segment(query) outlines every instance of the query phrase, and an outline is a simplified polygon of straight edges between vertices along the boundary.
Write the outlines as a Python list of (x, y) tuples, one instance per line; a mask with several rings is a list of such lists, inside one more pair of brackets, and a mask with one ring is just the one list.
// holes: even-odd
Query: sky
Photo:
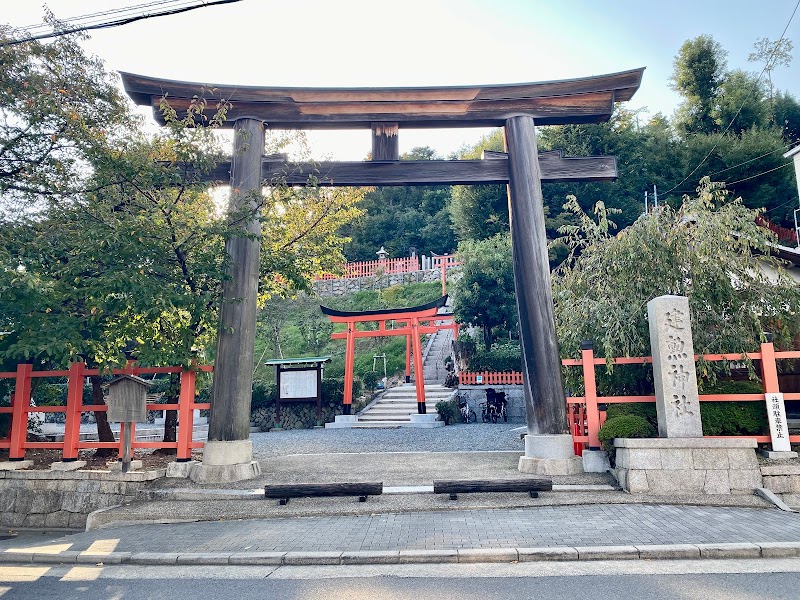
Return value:
[[(513, 83), (581, 77), (646, 67), (642, 86), (627, 107), (642, 110), (642, 117), (659, 112), (671, 116), (681, 98), (668, 87), (674, 59), (683, 40), (710, 33), (728, 52), (728, 67), (760, 72), (760, 66), (746, 60), (758, 38), (779, 39), (799, 0), (673, 0), (666, 2), (622, 0), (607, 3), (594, 0), (405, 0), (396, 3), (379, 0), (244, 0), (239, 2), (92, 32), (85, 49), (105, 60), (108, 69), (201, 83), (309, 87), (420, 86)], [(314, 159), (363, 160), (370, 149), (370, 130), (309, 133)], [(488, 129), (452, 129), (448, 130), (400, 130), (400, 153), (417, 146), (432, 146), (444, 157), (466, 144), (474, 144)], [(800, 9), (785, 34), (795, 45), (791, 67), (777, 69), (772, 77), (777, 87), (800, 98)], [(49, 0), (45, 3), (60, 19), (119, 7), (143, 4), (146, 0)], [(0, 20), (18, 27), (41, 23), (43, 11), (40, 2), (1, 0)], [(151, 123), (149, 109), (139, 109)]]

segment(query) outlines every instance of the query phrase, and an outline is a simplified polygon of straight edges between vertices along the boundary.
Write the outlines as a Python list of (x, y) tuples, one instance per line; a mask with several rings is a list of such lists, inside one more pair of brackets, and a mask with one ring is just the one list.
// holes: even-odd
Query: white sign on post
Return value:
[(791, 452), (788, 429), (786, 421), (785, 406), (782, 393), (766, 393), (765, 397), (772, 444), (772, 450), (776, 452)]
[(289, 371), (282, 371), (280, 375), (280, 399), (313, 398), (317, 398), (317, 370), (291, 370)]

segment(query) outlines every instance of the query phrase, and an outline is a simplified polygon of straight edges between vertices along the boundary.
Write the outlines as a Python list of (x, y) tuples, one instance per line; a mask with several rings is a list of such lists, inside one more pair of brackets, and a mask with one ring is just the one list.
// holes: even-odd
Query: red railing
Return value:
[(486, 371), (480, 372), (469, 372), (463, 371), (458, 374), (459, 385), (517, 385), (523, 383), (522, 372), (490, 372)]
[(759, 214), (756, 218), (756, 222), (758, 225), (771, 231), (777, 236), (779, 242), (793, 246), (797, 246), (797, 235), (794, 230), (774, 224), (769, 219)]
[[(204, 442), (192, 440), (193, 414), (194, 409), (210, 409), (210, 403), (195, 403), (196, 371), (213, 372), (213, 366), (202, 366), (188, 372), (181, 367), (139, 367), (133, 366), (102, 373), (96, 369), (86, 369), (84, 363), (76, 362), (71, 364), (69, 370), (55, 371), (33, 371), (33, 364), (19, 364), (15, 372), (0, 372), (0, 379), (16, 379), (10, 407), (0, 407), (0, 413), (11, 414), (11, 424), (8, 437), (0, 440), (0, 448), (9, 448), (9, 460), (20, 460), (24, 458), (26, 449), (39, 448), (52, 448), (61, 450), (63, 460), (77, 460), (79, 450), (91, 448), (111, 448), (122, 452), (122, 433), (125, 424), (121, 424), (119, 440), (112, 442), (80, 441), (81, 414), (85, 412), (107, 412), (108, 406), (83, 404), (84, 377), (103, 374), (121, 375), (125, 374), (134, 375), (180, 373), (180, 387), (179, 402), (170, 404), (147, 404), (147, 410), (178, 410), (177, 442), (155, 442), (135, 441), (135, 423), (132, 427), (132, 448), (176, 448), (178, 460), (190, 460), (192, 448), (203, 448)], [(28, 413), (65, 413), (65, 426), (63, 442), (27, 442)], [(31, 382), (33, 378), (68, 377), (67, 406), (31, 406)]]
[(408, 273), (415, 272), (420, 270), (420, 261), (418, 257), (404, 257), (406, 258), (389, 259), (369, 261), (353, 262), (347, 263), (344, 268), (342, 275), (326, 274), (316, 278), (319, 280), (324, 280), (346, 278), (355, 278), (380, 275)]
[[(577, 454), (581, 454), (585, 447), (600, 448), (598, 433), (606, 417), (606, 410), (600, 410), (599, 405), (640, 402), (656, 402), (655, 395), (637, 396), (598, 396), (594, 369), (598, 366), (605, 367), (607, 359), (594, 357), (593, 350), (581, 350), (581, 359), (562, 359), (563, 366), (581, 368), (584, 382), (584, 396), (567, 397), (568, 415)], [(702, 357), (707, 362), (741, 362), (745, 357), (760, 364), (763, 393), (751, 394), (708, 394), (698, 396), (701, 402), (741, 401), (746, 402), (759, 401), (764, 402), (766, 393), (780, 393), (780, 389), (776, 361), (782, 359), (800, 359), (800, 351), (786, 351), (776, 352), (772, 343), (763, 343), (759, 352), (740, 354), (709, 354)], [(522, 373), (517, 372), (495, 373), (460, 372), (458, 385), (509, 385), (523, 383)], [(614, 357), (610, 362), (615, 365), (636, 364), (652, 364), (652, 357)], [(753, 438), (759, 443), (770, 443), (770, 435), (749, 436), (712, 436), (717, 437), (744, 437)], [(784, 400), (800, 400), (800, 393), (783, 393)], [(793, 435), (788, 438), (793, 443), (800, 443), (800, 435)]]

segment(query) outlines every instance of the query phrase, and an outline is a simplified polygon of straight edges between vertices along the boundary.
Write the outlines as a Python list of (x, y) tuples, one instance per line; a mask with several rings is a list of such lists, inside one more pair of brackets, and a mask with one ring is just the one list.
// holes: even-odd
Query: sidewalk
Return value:
[(350, 515), (118, 526), (65, 536), (27, 533), (18, 539), (0, 541), (0, 563), (34, 563), (229, 564), (375, 564), (465, 562), (502, 562), (544, 560), (578, 560), (664, 558), (757, 558), (800, 556), (800, 514), (764, 508), (714, 507), (662, 505), (602, 505), (550, 506), (507, 509), (460, 510), (390, 514)]

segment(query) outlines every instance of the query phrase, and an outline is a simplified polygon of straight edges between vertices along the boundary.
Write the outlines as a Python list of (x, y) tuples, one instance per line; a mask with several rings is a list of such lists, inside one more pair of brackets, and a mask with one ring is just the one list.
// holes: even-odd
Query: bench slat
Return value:
[(538, 479), (532, 478), (525, 478), (521, 479), (502, 479), (480, 480), (434, 480), (434, 493), (441, 494), (473, 493), (482, 492), (525, 492), (552, 491), (552, 480), (543, 478)]
[(269, 485), (265, 486), (265, 498), (287, 498), (333, 496), (362, 496), (381, 495), (383, 491), (383, 482), (340, 482), (338, 483), (314, 483), (280, 484)]

